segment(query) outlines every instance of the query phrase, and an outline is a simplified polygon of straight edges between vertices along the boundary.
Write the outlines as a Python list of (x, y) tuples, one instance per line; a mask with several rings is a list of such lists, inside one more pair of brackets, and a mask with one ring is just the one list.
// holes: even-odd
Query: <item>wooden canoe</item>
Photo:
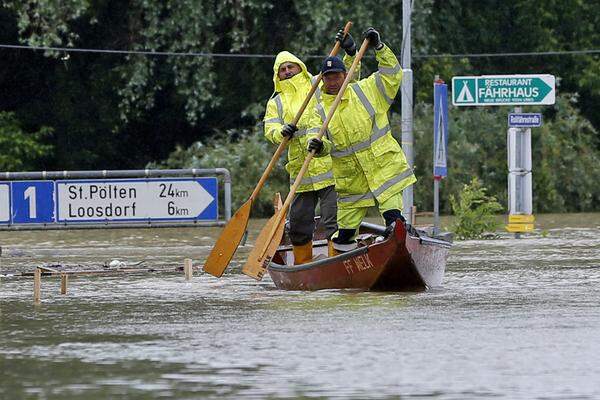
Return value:
[(386, 238), (382, 237), (385, 227), (363, 222), (360, 229), (359, 244), (357, 248), (333, 257), (327, 258), (327, 240), (317, 240), (313, 241), (313, 252), (315, 259), (310, 263), (294, 266), (292, 249), (290, 244), (282, 244), (268, 267), (268, 271), (277, 288), (289, 290), (352, 289), (380, 291), (421, 291), (441, 285), (451, 242), (437, 238), (428, 237), (425, 232), (417, 231), (410, 235), (402, 222), (398, 220), (392, 233)]

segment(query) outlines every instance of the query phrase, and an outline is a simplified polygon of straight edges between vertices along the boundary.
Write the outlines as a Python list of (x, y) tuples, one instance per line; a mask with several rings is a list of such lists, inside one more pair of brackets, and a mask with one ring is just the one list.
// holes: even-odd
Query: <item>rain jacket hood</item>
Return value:
[[(277, 55), (273, 67), (273, 73), (274, 93), (267, 103), (264, 120), (264, 135), (271, 143), (278, 144), (282, 142), (283, 138), (281, 131), (285, 123), (291, 123), (311, 89), (313, 76), (308, 71), (305, 64), (297, 57), (287, 51), (282, 51)], [(288, 161), (286, 168), (290, 175), (290, 184), (292, 184), (299, 172), (308, 153), (307, 147), (308, 141), (318, 133), (320, 125), (319, 116), (312, 112), (320, 98), (321, 91), (319, 87), (309, 102), (305, 111), (297, 124), (298, 130), (288, 144)], [(331, 156), (321, 154), (312, 159), (297, 192), (316, 191), (334, 185)], [(280, 80), (278, 76), (279, 67), (285, 62), (293, 62), (300, 66), (301, 72), (288, 79)], [(348, 69), (352, 63), (353, 58), (346, 55), (343, 60)]]
[(291, 80), (295, 80), (299, 75), (303, 76), (310, 81), (312, 75), (308, 71), (306, 65), (297, 57), (291, 53), (287, 51), (281, 51), (277, 56), (275, 62), (273, 66), (274, 76), (273, 74), (274, 90), (276, 92), (282, 92), (282, 82), (278, 76), (278, 72), (280, 65), (286, 62), (291, 62), (297, 64), (301, 67), (301, 72), (295, 76), (291, 78), (284, 80), (286, 81)]

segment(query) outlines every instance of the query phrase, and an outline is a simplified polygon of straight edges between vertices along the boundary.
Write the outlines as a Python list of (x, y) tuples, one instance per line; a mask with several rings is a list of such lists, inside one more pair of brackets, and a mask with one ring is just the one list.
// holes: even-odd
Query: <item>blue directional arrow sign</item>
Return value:
[(444, 83), (436, 83), (434, 85), (434, 143), (433, 174), (437, 177), (443, 177), (447, 176), (447, 163), (448, 129), (448, 94), (447, 85)]

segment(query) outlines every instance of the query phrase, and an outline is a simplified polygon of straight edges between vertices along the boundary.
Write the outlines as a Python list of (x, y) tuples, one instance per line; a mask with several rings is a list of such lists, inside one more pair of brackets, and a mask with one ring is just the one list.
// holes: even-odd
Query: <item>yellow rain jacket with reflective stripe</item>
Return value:
[[(402, 69), (394, 53), (386, 45), (375, 54), (378, 62), (378, 71), (368, 77), (348, 86), (336, 111), (328, 127), (327, 139), (324, 143), (326, 152), (332, 156), (336, 190), (338, 197), (338, 209), (375, 206), (375, 198), (380, 204), (417, 181), (398, 142), (392, 136), (387, 113), (400, 86), (402, 75)], [(322, 93), (322, 102), (317, 104), (315, 110), (323, 121), (336, 96)]]
[[(291, 53), (284, 51), (277, 55), (273, 68), (274, 73), (273, 80), (276, 94), (268, 101), (264, 121), (264, 135), (271, 143), (278, 144), (283, 140), (281, 133), (282, 125), (292, 121), (311, 88), (314, 77), (308, 72), (304, 63)], [(298, 130), (288, 144), (288, 162), (285, 167), (290, 175), (290, 185), (294, 182), (308, 154), (307, 143), (309, 139), (316, 136), (320, 127), (320, 119), (312, 111), (317, 103), (321, 89), (319, 88), (309, 103), (297, 126)], [(312, 159), (297, 191), (301, 192), (316, 191), (334, 184), (331, 158), (327, 155)], [(301, 72), (293, 77), (281, 81), (278, 76), (279, 66), (285, 62), (292, 62), (301, 66)], [(353, 57), (345, 56), (344, 61), (348, 69), (353, 61)]]

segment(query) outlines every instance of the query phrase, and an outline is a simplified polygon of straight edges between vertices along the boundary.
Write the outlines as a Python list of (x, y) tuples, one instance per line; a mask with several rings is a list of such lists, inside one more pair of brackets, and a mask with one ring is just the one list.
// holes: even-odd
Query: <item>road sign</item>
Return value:
[(64, 222), (151, 221), (200, 220), (216, 220), (218, 216), (217, 199), (218, 195), (217, 178), (174, 178), (172, 179), (144, 179), (80, 180), (57, 181), (57, 222)]
[(541, 74), (539, 75), (498, 75), (453, 77), (452, 83), (453, 105), (458, 106), (501, 105), (550, 105), (555, 103), (555, 79), (554, 75)]
[(10, 223), (10, 183), (0, 183), (0, 223)]
[(11, 222), (14, 224), (29, 224), (50, 223), (54, 222), (54, 181), (17, 181), (11, 183), (11, 211), (12, 215)]
[(542, 125), (542, 113), (508, 113), (508, 127), (522, 128), (541, 127)]
[(529, 215), (520, 214), (518, 215), (509, 215), (508, 220), (509, 224), (505, 227), (508, 232), (516, 233), (520, 233), (533, 232), (535, 219), (534, 215), (529, 214)]
[(447, 157), (448, 135), (448, 96), (447, 85), (444, 83), (436, 83), (434, 85), (434, 150), (433, 171), (433, 175), (437, 177), (443, 177), (447, 176)]

